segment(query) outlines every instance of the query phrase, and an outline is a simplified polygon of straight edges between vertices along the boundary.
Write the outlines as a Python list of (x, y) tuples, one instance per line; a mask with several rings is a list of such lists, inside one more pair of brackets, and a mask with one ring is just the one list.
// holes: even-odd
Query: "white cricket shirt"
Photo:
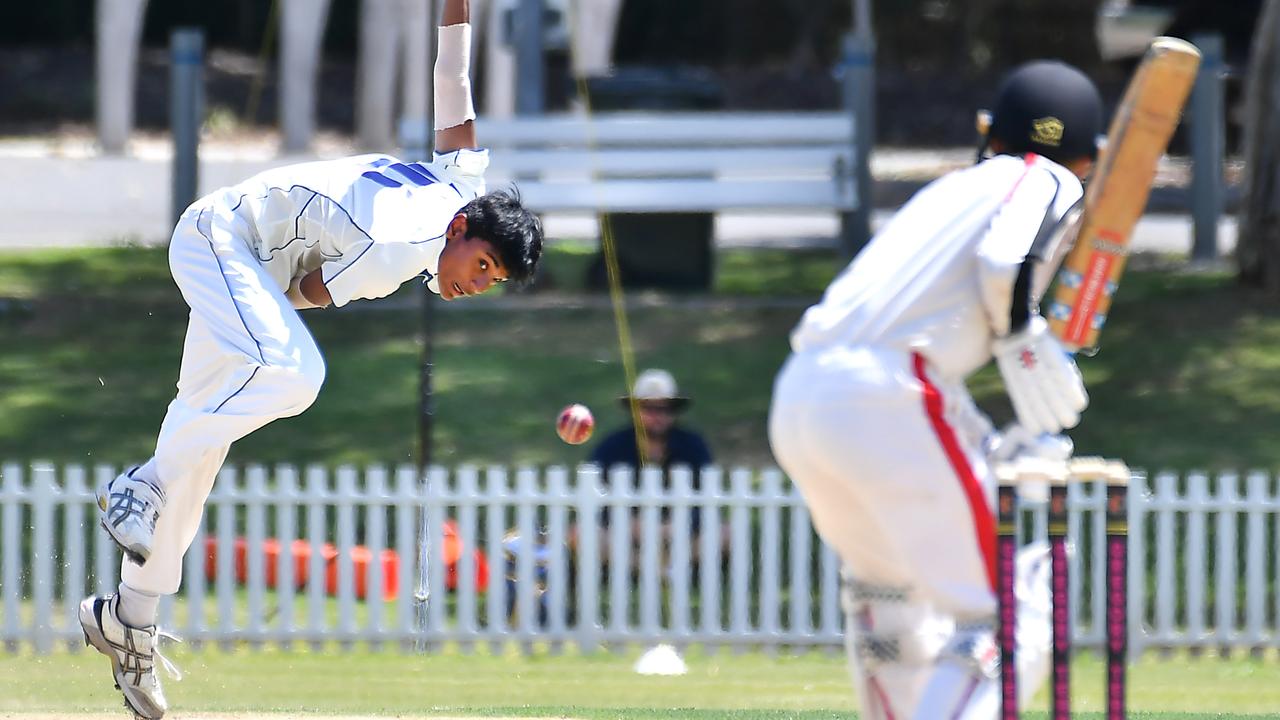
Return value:
[(942, 374), (961, 379), (991, 361), (991, 339), (1009, 333), (1011, 325), (1028, 312), (1028, 272), (1022, 268), (1034, 242), (1053, 228), (1082, 196), (1081, 182), (1065, 168), (1039, 156), (1018, 157), (1000, 155), (938, 179), (919, 191), (877, 234), (846, 269), (828, 287), (820, 303), (808, 309), (790, 337), (793, 350), (804, 353), (843, 345), (920, 351)]
[(214, 209), (214, 221), (247, 241), (279, 288), (285, 292), (293, 279), (319, 268), (334, 305), (341, 307), (354, 299), (385, 297), (411, 278), (423, 275), (433, 293), (441, 291), (435, 278), (447, 226), (460, 208), (486, 191), (483, 175), (488, 163), (488, 150), (461, 150), (437, 155), (431, 163), (406, 163), (386, 155), (374, 154), (285, 166), (260, 173), (237, 185), (216, 192), (204, 200)]

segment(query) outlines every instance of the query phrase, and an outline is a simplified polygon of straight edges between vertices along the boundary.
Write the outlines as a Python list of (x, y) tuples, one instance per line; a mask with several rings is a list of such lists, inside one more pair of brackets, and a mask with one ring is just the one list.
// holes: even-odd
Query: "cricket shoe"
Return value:
[(165, 502), (164, 492), (155, 484), (137, 476), (138, 467), (134, 467), (102, 485), (97, 490), (96, 499), (101, 525), (130, 560), (140, 565), (144, 564), (150, 556), (155, 528), (158, 515)]
[(160, 720), (168, 709), (161, 684), (154, 671), (154, 662), (157, 658), (172, 678), (181, 679), (181, 672), (158, 651), (157, 644), (161, 637), (177, 640), (173, 635), (159, 630), (153, 625), (143, 628), (135, 628), (121, 621), (118, 615), (119, 595), (108, 595), (104, 597), (88, 597), (80, 603), (79, 617), (87, 645), (93, 647), (110, 659), (116, 687), (123, 693), (126, 706), (141, 720)]

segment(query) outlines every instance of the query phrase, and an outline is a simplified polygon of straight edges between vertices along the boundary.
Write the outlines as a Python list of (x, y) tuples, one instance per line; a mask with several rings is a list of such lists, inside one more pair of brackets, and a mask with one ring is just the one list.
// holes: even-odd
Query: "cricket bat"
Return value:
[(1201, 54), (1190, 42), (1164, 36), (1153, 41), (1129, 84), (1109, 128), (1107, 141), (1086, 191), (1083, 213), (1076, 240), (1059, 269), (1056, 287), (1047, 313), (1050, 329), (1070, 351), (1095, 349), (1127, 258), (1130, 236), (1146, 205), (1160, 157), (1164, 154), (1195, 80)]

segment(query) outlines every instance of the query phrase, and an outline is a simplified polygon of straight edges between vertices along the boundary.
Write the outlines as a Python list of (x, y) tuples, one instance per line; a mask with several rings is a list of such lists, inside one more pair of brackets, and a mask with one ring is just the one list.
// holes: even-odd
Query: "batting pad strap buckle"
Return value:
[(1000, 652), (995, 637), (994, 625), (990, 623), (959, 624), (952, 638), (943, 648), (938, 656), (939, 662), (950, 662), (966, 668), (975, 674), (992, 679), (998, 678), (1000, 671)]
[(911, 589), (907, 586), (896, 586), (875, 584), (859, 580), (846, 573), (842, 573), (841, 580), (841, 587), (845, 602), (869, 602), (902, 603), (907, 602)]

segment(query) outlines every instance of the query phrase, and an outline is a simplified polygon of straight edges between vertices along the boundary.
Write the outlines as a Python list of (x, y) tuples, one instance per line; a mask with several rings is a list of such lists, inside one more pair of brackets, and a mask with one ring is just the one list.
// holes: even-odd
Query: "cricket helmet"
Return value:
[(1096, 158), (1102, 129), (1102, 102), (1096, 86), (1085, 74), (1073, 66), (1057, 61), (1036, 61), (1019, 66), (1005, 78), (999, 90), (984, 145), (996, 138), (1003, 143), (1006, 151), (1015, 154), (1036, 153), (1061, 164), (1082, 157)]

